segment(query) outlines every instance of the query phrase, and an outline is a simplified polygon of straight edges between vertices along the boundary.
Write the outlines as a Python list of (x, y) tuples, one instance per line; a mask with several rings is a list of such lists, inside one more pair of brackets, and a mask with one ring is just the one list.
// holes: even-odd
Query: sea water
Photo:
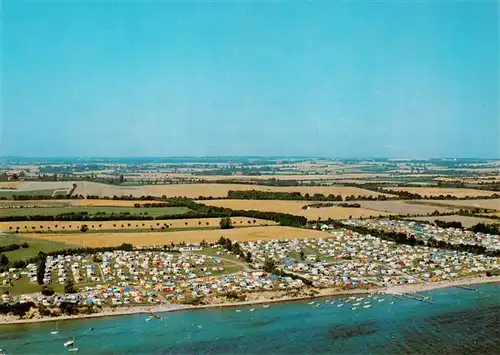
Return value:
[[(9, 354), (60, 354), (68, 352), (63, 343), (75, 336), (79, 354), (341, 354), (498, 354), (500, 350), (500, 284), (475, 285), (476, 292), (457, 288), (439, 289), (419, 295), (432, 297), (431, 304), (409, 299), (400, 299), (383, 295), (376, 299), (365, 296), (357, 310), (351, 310), (353, 302), (338, 306), (345, 297), (318, 299), (311, 305), (310, 300), (276, 304), (270, 304), (267, 309), (260, 305), (230, 308), (161, 313), (163, 319), (146, 321), (148, 315), (134, 315), (59, 322), (59, 332), (56, 336), (49, 333), (55, 329), (55, 322), (0, 327), (0, 347)], [(361, 306), (368, 300), (373, 308), (365, 309)]]

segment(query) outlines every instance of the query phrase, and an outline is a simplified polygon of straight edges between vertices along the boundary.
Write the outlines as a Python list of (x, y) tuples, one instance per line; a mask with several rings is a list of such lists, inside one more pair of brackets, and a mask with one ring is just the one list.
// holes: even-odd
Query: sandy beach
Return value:
[(313, 295), (302, 295), (298, 297), (293, 297), (287, 296), (270, 299), (260, 297), (257, 299), (247, 301), (204, 305), (166, 304), (159, 306), (150, 306), (122, 307), (113, 309), (109, 308), (95, 314), (52, 317), (48, 317), (32, 319), (17, 319), (13, 316), (9, 315), (0, 316), (0, 325), (26, 324), (31, 323), (61, 321), (92, 318), (140, 314), (144, 314), (192, 310), (231, 307), (237, 307), (258, 304), (263, 304), (294, 301), (333, 296), (360, 294), (380, 293), (391, 294), (423, 292), (441, 288), (457, 286), (469, 285), (500, 282), (500, 276), (493, 277), (484, 277), (464, 278), (456, 280), (400, 285), (382, 288), (342, 290), (337, 288), (311, 289), (317, 292)]

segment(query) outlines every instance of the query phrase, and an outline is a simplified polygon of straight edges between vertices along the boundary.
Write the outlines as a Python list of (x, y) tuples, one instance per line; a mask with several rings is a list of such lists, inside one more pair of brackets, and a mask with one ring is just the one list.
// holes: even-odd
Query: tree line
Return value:
[(167, 203), (163, 203), (159, 202), (157, 203), (143, 203), (145, 204), (135, 203), (134, 206), (136, 208), (156, 208), (169, 207), (169, 204)]
[(0, 253), (5, 252), (7, 252), (17, 250), (23, 248), (28, 248), (29, 246), (30, 245), (26, 242), (22, 243), (24, 244), (15, 244), (15, 243), (8, 245), (4, 246), (0, 246)]
[(333, 203), (317, 203), (315, 204), (310, 204), (302, 206), (302, 209), (315, 208), (337, 207), (354, 208), (359, 208), (362, 206), (358, 203), (337, 203), (339, 204)]
[(229, 199), (239, 199), (262, 200), (290, 200), (323, 201), (342, 201), (342, 197), (340, 194), (336, 196), (332, 194), (330, 194), (327, 196), (318, 193), (311, 195), (307, 193), (303, 195), (299, 192), (285, 192), (265, 191), (253, 190), (239, 191), (229, 190), (227, 197)]
[(295, 280), (301, 280), (304, 284), (308, 286), (312, 286), (313, 282), (310, 280), (304, 277), (297, 275), (293, 273), (289, 273), (281, 269), (277, 268), (277, 267), (274, 261), (269, 258), (265, 260), (263, 268), (267, 273), (271, 273), (281, 277), (289, 277)]
[(232, 243), (232, 242), (229, 238), (225, 238), (221, 236), (217, 243), (217, 244), (221, 246), (225, 249), (233, 253), (242, 259), (249, 263), (252, 262), (253, 258), (251, 253), (250, 252), (244, 253), (239, 244), (240, 243)]

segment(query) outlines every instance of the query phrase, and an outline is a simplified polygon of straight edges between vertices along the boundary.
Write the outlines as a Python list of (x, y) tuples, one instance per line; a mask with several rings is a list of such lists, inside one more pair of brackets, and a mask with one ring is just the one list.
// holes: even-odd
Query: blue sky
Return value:
[(2, 121), (0, 155), (41, 156), (159, 156), (224, 155), (316, 155), (340, 157), (500, 157), (499, 98), (499, 11), (497, 2), (457, 2), (301, 3), (239, 2), (213, 3), (61, 2), (4, 0), (2, 12)]

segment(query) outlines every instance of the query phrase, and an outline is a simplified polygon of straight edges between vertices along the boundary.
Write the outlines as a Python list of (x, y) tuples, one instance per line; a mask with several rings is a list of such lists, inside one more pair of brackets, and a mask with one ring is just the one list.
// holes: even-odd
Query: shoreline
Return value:
[(0, 327), (19, 324), (41, 323), (107, 317), (143, 314), (185, 311), (204, 309), (210, 309), (236, 307), (242, 307), (250, 305), (280, 303), (336, 296), (359, 294), (372, 294), (379, 293), (391, 295), (402, 293), (424, 292), (433, 290), (443, 288), (467, 285), (475, 285), (500, 282), (500, 276), (494, 276), (492, 277), (478, 277), (444, 281), (390, 286), (381, 288), (344, 290), (334, 289), (319, 289), (317, 295), (307, 295), (296, 297), (287, 296), (274, 299), (261, 299), (238, 302), (216, 304), (200, 305), (174, 304), (169, 304), (157, 306), (144, 307), (146, 306), (124, 307), (111, 311), (107, 310), (102, 312), (91, 314), (41, 318), (31, 319), (2, 320)]

